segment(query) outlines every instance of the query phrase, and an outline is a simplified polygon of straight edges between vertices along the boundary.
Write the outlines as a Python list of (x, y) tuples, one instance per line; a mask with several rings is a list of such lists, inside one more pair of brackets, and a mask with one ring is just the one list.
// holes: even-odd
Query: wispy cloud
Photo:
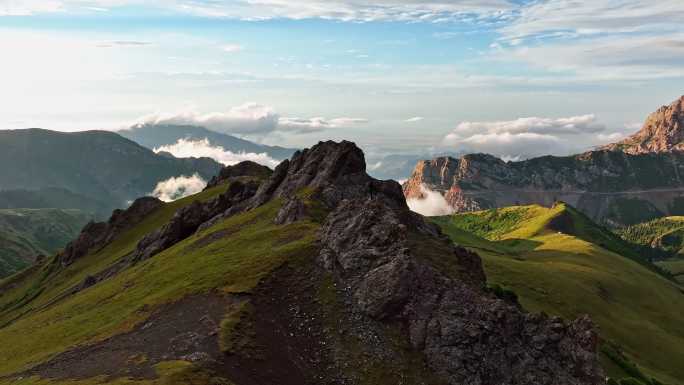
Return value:
[(360, 118), (342, 117), (330, 119), (322, 117), (305, 118), (291, 117), (282, 117), (271, 107), (256, 103), (246, 103), (238, 106), (229, 108), (225, 111), (201, 113), (192, 108), (176, 113), (157, 113), (139, 119), (138, 123), (159, 124), (192, 125), (202, 126), (216, 131), (233, 134), (256, 135), (263, 135), (277, 131), (301, 134), (323, 131), (327, 129), (347, 127), (367, 123), (368, 119)]
[(97, 47), (101, 48), (124, 47), (138, 47), (149, 46), (153, 43), (145, 41), (125, 40), (118, 40), (116, 41), (108, 41), (102, 42), (97, 44)]
[[(154, 0), (147, 2), (149, 6), (207, 17), (252, 20), (261, 20), (283, 18), (298, 20), (316, 18), (360, 22), (377, 21), (419, 21), (436, 22), (460, 19), (473, 15), (495, 17), (512, 9), (515, 5), (507, 0), (460, 0), (456, 1), (434, 0), (379, 0), (371, 2), (361, 2), (353, 0), (220, 0), (216, 1), (204, 0)], [(141, 3), (136, 0), (39, 0), (9, 1), (5, 0), (0, 5), (0, 15), (29, 14), (71, 10), (80, 11), (96, 9), (100, 10)]]
[(676, 0), (655, 1), (609, 0), (578, 1), (570, 0), (554, 0), (552, 1), (535, 1), (519, 9), (519, 15), (509, 24), (500, 28), (500, 31), (506, 39), (530, 38), (535, 37), (558, 38), (607, 34), (643, 32), (654, 32), (661, 34), (673, 31), (681, 31), (681, 22), (684, 18), (684, 2)]
[(463, 122), (443, 138), (442, 145), (460, 151), (489, 153), (506, 159), (518, 159), (550, 154), (559, 155), (565, 155), (578, 151), (583, 146), (579, 143), (591, 143), (597, 139), (604, 142), (610, 137), (604, 134), (606, 127), (596, 121), (596, 117), (592, 114), (562, 118), (547, 118), (533, 117), (523, 118), (507, 121), (473, 122)]
[(305, 133), (318, 132), (326, 129), (346, 127), (367, 123), (368, 119), (356, 118), (344, 118), (327, 119), (322, 117), (304, 118), (283, 117), (278, 120), (278, 130), (299, 133)]
[(558, 75), (567, 75), (566, 81), (603, 82), (640, 81), (684, 76), (681, 64), (684, 59), (684, 29), (681, 23), (684, 18), (684, 2), (677, 0), (661, 1), (607, 0), (584, 1), (553, 0), (549, 1), (537, 1), (521, 6), (513, 17), (499, 27), (500, 39), (495, 43), (494, 56), (503, 61), (520, 61), (532, 67), (540, 68)]
[(408, 123), (412, 123), (419, 122), (424, 120), (424, 117), (422, 117), (416, 116), (418, 117), (414, 117), (404, 120), (404, 122)]

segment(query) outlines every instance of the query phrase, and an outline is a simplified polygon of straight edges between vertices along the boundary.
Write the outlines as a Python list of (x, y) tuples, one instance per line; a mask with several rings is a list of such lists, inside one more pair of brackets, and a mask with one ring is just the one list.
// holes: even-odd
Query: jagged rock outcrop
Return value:
[(244, 161), (234, 165), (222, 168), (218, 175), (214, 176), (208, 183), (205, 190), (214, 187), (231, 179), (244, 176), (255, 177), (265, 179), (269, 177), (272, 173), (271, 169), (267, 167), (251, 161)]
[(663, 106), (653, 113), (649, 115), (640, 131), (633, 135), (619, 142), (605, 146), (604, 149), (615, 151), (622, 151), (631, 154), (656, 153), (661, 152), (680, 151), (684, 150), (684, 95), (677, 100), (667, 106)]
[(477, 255), (452, 245), (438, 230), (408, 209), (399, 184), (393, 181), (377, 181), (366, 175), (364, 154), (352, 143), (324, 142), (294, 155), (292, 161), (281, 164), (268, 182), (262, 185), (250, 204), (255, 207), (274, 198), (292, 198), (302, 191), (311, 191), (313, 198), (323, 203), (330, 211), (321, 230), (318, 264), (334, 277), (337, 287), (345, 288), (355, 312), (372, 322), (404, 324), (411, 347), (423, 354), (430, 369), (451, 384), (599, 384), (605, 380), (597, 359), (597, 336), (590, 321), (586, 316), (568, 324), (560, 319), (524, 313), (516, 305), (496, 298), (484, 290), (485, 278), (480, 259)]
[(237, 204), (246, 200), (256, 193), (259, 183), (254, 181), (246, 182), (234, 181), (224, 193), (208, 202), (202, 202), (196, 201), (189, 205), (178, 210), (167, 224), (147, 235), (139, 242), (133, 255), (132, 260), (137, 262), (148, 258), (170, 247), (191, 235), (203, 224)]
[[(377, 194), (386, 195), (398, 198), (402, 195), (400, 187), (395, 182), (374, 180), (365, 171), (365, 157), (355, 144), (345, 141), (338, 143), (329, 141), (322, 142), (311, 148), (296, 152), (291, 159), (283, 162), (276, 168), (272, 177), (268, 182), (261, 186), (252, 203), (254, 207), (258, 206), (274, 198), (291, 198), (299, 191), (305, 188), (316, 192), (318, 198), (328, 207), (335, 207), (342, 199), (361, 199)], [(406, 207), (404, 199), (394, 199), (393, 204)]]
[(68, 244), (63, 251), (57, 257), (56, 261), (63, 266), (67, 266), (84, 256), (93, 249), (98, 250), (102, 248), (108, 244), (125, 230), (130, 228), (138, 223), (164, 203), (158, 199), (151, 197), (144, 197), (136, 200), (127, 209), (123, 210), (118, 209), (113, 212), (111, 218), (106, 222), (91, 222), (87, 224), (77, 238)]

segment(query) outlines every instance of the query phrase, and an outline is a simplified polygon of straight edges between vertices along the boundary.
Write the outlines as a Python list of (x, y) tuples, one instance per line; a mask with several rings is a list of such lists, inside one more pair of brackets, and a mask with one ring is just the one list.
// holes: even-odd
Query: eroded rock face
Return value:
[[(456, 212), (463, 212), (518, 205), (538, 204), (549, 207), (558, 201), (567, 202), (598, 222), (614, 225), (624, 225), (645, 221), (659, 216), (684, 214), (682, 207), (684, 192), (684, 152), (632, 154), (619, 151), (600, 150), (573, 156), (563, 157), (548, 156), (516, 162), (505, 162), (490, 155), (480, 154), (467, 155), (458, 159), (445, 157), (419, 162), (410, 178), (402, 185), (406, 198), (422, 198), (423, 192), (421, 186), (441, 193)], [(635, 211), (645, 215), (632, 218)]]
[(649, 115), (640, 131), (622, 141), (603, 147), (606, 149), (616, 151), (621, 151), (632, 154), (653, 153), (676, 151), (680, 151), (684, 150), (684, 95), (677, 100), (667, 106), (663, 106), (653, 113)]
[(485, 279), (479, 256), (453, 246), (441, 257), (459, 267), (460, 274), (452, 276), (430, 264), (409, 243), (409, 233), (449, 243), (437, 235), (425, 232), (413, 223), (402, 220), (403, 214), (385, 204), (384, 199), (369, 199), (365, 201), (344, 201), (330, 214), (322, 231), (321, 241), (323, 248), (320, 257), (321, 264), (336, 276), (340, 287), (347, 287), (351, 293), (356, 310), (379, 322), (399, 322), (406, 325), (411, 346), (424, 354), (429, 368), (452, 384), (601, 384), (605, 380), (597, 359), (597, 335), (590, 320), (586, 316), (568, 324), (561, 319), (525, 313), (514, 304), (492, 297), (483, 290)]
[(660, 216), (684, 214), (684, 104), (684, 96), (670, 105), (662, 107), (648, 117), (641, 131), (623, 141), (581, 154), (567, 157), (546, 156), (518, 162), (506, 162), (487, 154), (470, 154), (459, 158), (443, 157), (419, 162), (410, 178), (402, 185), (406, 198), (420, 199), (424, 196), (421, 186), (441, 193), (456, 212), (463, 212), (516, 205), (539, 204), (547, 207), (560, 200), (569, 203), (596, 221), (609, 225), (620, 226), (643, 222)]
[(125, 210), (115, 210), (108, 222), (102, 222), (98, 223), (92, 222), (86, 225), (78, 237), (67, 245), (62, 253), (58, 255), (57, 261), (63, 266), (67, 266), (87, 254), (91, 249), (95, 249), (99, 250), (108, 244), (125, 230), (130, 228), (138, 223), (164, 203), (154, 197), (144, 197), (136, 200)]

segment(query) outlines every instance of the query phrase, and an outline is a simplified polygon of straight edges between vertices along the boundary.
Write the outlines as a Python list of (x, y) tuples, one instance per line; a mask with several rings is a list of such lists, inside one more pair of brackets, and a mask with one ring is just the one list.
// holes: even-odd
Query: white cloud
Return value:
[(292, 133), (305, 133), (318, 132), (326, 129), (346, 127), (367, 123), (368, 119), (344, 117), (329, 119), (322, 117), (305, 118), (291, 117), (282, 117), (271, 107), (255, 103), (247, 103), (236, 107), (232, 107), (223, 112), (200, 113), (193, 109), (188, 109), (179, 113), (165, 114), (154, 114), (138, 119), (139, 124), (159, 124), (192, 125), (202, 126), (215, 131), (233, 134), (256, 135), (262, 135), (277, 131), (284, 131)]
[(220, 146), (213, 146), (207, 139), (199, 140), (193, 140), (179, 139), (174, 145), (162, 146), (154, 149), (154, 152), (167, 152), (179, 158), (198, 157), (209, 157), (225, 165), (233, 165), (248, 160), (273, 168), (281, 162), (272, 158), (266, 153), (236, 153), (226, 150)]
[(191, 3), (187, 2), (179, 7), (182, 11), (209, 17), (250, 19), (259, 20), (279, 18), (300, 19), (320, 18), (347, 21), (365, 22), (372, 21), (422, 21), (437, 22), (461, 19), (468, 15), (476, 14), (482, 16), (497, 16), (511, 9), (513, 4), (507, 0), (380, 0), (362, 2), (354, 0), (261, 0), (257, 1), (243, 0), (236, 1), (195, 1)]
[(419, 122), (424, 120), (424, 117), (413, 117), (408, 119), (407, 119), (403, 122), (410, 123)]
[(156, 114), (145, 117), (141, 119), (140, 123), (158, 124), (199, 125), (219, 132), (239, 134), (260, 134), (271, 132), (277, 129), (279, 117), (277, 113), (270, 107), (255, 103), (246, 103), (239, 106), (230, 108), (223, 112), (201, 113), (191, 109), (177, 113), (165, 114)]
[(442, 145), (459, 151), (488, 153), (506, 160), (518, 160), (531, 157), (551, 154), (558, 155), (567, 155), (587, 147), (583, 143), (590, 143), (598, 139), (604, 143), (610, 136), (601, 134), (605, 131), (605, 126), (597, 122), (593, 114), (584, 115), (560, 118), (545, 118), (535, 117), (521, 118), (509, 121), (473, 122), (462, 122), (451, 132), (444, 137)]
[(233, 53), (239, 52), (243, 50), (243, 48), (241, 45), (237, 44), (228, 44), (221, 47), (224, 52)]
[(411, 210), (425, 216), (437, 216), (454, 214), (455, 210), (440, 193), (429, 189), (425, 186), (421, 184), (421, 192), (424, 198), (413, 198), (407, 199), (407, 204)]
[(166, 180), (158, 182), (151, 195), (165, 202), (173, 201), (202, 191), (208, 182), (201, 178), (197, 173), (189, 177), (183, 175), (176, 177), (172, 177)]
[(504, 133), (497, 133), (477, 134), (463, 138), (453, 134), (450, 134), (445, 137), (443, 144), (457, 148), (457, 150), (472, 153), (488, 153), (502, 158), (513, 159), (518, 159), (550, 154), (567, 154), (573, 152), (573, 150), (566, 148), (566, 144), (557, 137), (550, 135), (545, 135), (534, 133), (521, 133), (515, 134), (506, 132)]
[(455, 128), (452, 134), (461, 136), (485, 133), (490, 134), (500, 134), (504, 133), (517, 134), (526, 133), (547, 134), (557, 134), (574, 135), (604, 131), (605, 126), (596, 122), (596, 117), (592, 114), (555, 119), (551, 118), (527, 117), (509, 121), (475, 122), (462, 122)]
[(681, 30), (681, 22), (684, 18), (684, 2), (677, 0), (647, 1), (623, 0), (600, 0), (586, 1), (564, 0), (530, 2), (528, 6), (520, 7), (519, 14), (510, 25), (504, 26), (500, 30), (506, 38), (510, 39), (536, 37), (542, 36), (551, 37), (579, 36), (612, 33), (625, 33), (654, 31), (660, 33), (675, 30)]
[(565, 79), (585, 82), (641, 80), (682, 77), (684, 73), (680, 64), (684, 59), (684, 36), (681, 22), (684, 18), (684, 2), (679, 0), (647, 1), (623, 0), (600, 0), (588, 1), (554, 0), (550, 1), (535, 1), (521, 7), (514, 18), (498, 29), (501, 44), (493, 56), (505, 61), (518, 60), (530, 65), (550, 71), (566, 73), (573, 77)]
[(316, 132), (331, 128), (347, 127), (354, 125), (367, 123), (368, 119), (352, 118), (337, 118), (328, 120), (328, 119), (322, 117), (306, 118), (284, 117), (279, 119), (278, 124), (278, 129), (282, 131), (286, 131), (298, 133), (305, 133)]
[[(216, 1), (202, 0), (152, 0), (144, 3), (146, 5), (205, 17), (256, 20), (283, 18), (294, 19), (306, 19), (315, 18), (362, 22), (371, 21), (421, 21), (436, 22), (463, 19), (470, 15), (497, 17), (513, 8), (512, 2), (504, 0), (379, 0), (362, 2), (355, 0), (221, 0)], [(100, 11), (115, 7), (143, 3), (139, 0), (0, 0), (0, 14), (15, 14), (28, 15), (37, 13), (67, 11)]]
[(30, 15), (35, 13), (56, 12), (60, 11), (63, 5), (63, 1), (55, 0), (21, 0), (17, 1), (13, 0), (0, 0), (0, 16), (17, 16)]
[(679, 77), (684, 76), (684, 71), (680, 64), (684, 59), (684, 33), (670, 33), (663, 35), (605, 36), (567, 40), (553, 40), (530, 46), (501, 48), (492, 56), (501, 61), (516, 61), (557, 74), (568, 74), (571, 78), (564, 76), (565, 81), (569, 79), (587, 81), (634, 81)]

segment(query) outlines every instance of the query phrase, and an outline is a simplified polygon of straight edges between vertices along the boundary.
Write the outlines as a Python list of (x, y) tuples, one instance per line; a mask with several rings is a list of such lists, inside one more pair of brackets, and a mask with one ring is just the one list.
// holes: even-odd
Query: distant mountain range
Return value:
[(147, 148), (152, 149), (177, 143), (179, 139), (194, 140), (200, 140), (207, 139), (212, 145), (221, 147), (225, 150), (237, 153), (266, 153), (271, 157), (278, 160), (283, 160), (288, 158), (297, 150), (283, 147), (259, 144), (230, 135), (217, 132), (199, 126), (181, 125), (138, 124), (128, 129), (118, 131), (119, 134)]
[[(158, 182), (176, 176), (198, 174), (207, 180), (218, 173), (222, 165), (210, 158), (196, 158), (180, 159), (156, 154), (151, 150), (113, 132), (99, 131), (90, 131), (70, 133), (51, 131), (42, 129), (0, 130), (0, 206), (9, 207), (39, 208), (52, 207), (86, 209), (101, 207), (98, 211), (110, 211), (114, 208), (126, 206), (129, 201), (152, 192)], [(25, 196), (21, 191), (29, 191)], [(78, 197), (86, 198), (80, 201)]]
[(421, 185), (441, 193), (456, 212), (470, 211), (515, 205), (538, 204), (549, 206), (559, 200), (567, 202), (599, 222), (615, 226), (628, 225), (667, 215), (684, 215), (684, 152), (679, 150), (684, 148), (684, 97), (668, 106), (664, 106), (648, 117), (644, 126), (637, 134), (621, 142), (578, 155), (562, 157), (548, 156), (517, 162), (505, 162), (493, 156), (484, 154), (470, 154), (459, 158), (443, 157), (419, 162), (403, 187), (406, 198), (421, 198), (424, 194)]

